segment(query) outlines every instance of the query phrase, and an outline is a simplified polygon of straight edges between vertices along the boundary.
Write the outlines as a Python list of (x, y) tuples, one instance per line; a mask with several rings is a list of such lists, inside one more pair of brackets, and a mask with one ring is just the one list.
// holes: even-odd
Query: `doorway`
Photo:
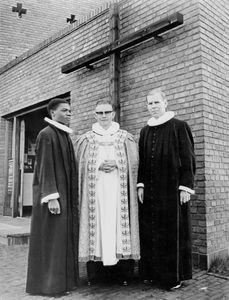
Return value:
[(32, 211), (32, 186), (34, 170), (35, 156), (35, 151), (36, 139), (38, 134), (43, 128), (47, 126), (47, 124), (44, 120), (45, 117), (48, 117), (47, 108), (43, 108), (24, 115), (21, 119), (20, 145), (20, 159), (21, 163), (20, 170), (20, 183), (19, 205), (19, 209), (20, 215), (24, 217), (26, 216), (30, 216)]
[(37, 135), (47, 124), (44, 120), (45, 117), (49, 117), (47, 110), (47, 105), (50, 100), (57, 98), (62, 98), (70, 102), (70, 91), (54, 98), (32, 105), (23, 109), (18, 110), (2, 116), (6, 121), (6, 131), (5, 136), (6, 142), (4, 168), (5, 169), (4, 194), (4, 215), (15, 217), (23, 217), (31, 215), (33, 202), (32, 191), (32, 187), (35, 159), (35, 147)]

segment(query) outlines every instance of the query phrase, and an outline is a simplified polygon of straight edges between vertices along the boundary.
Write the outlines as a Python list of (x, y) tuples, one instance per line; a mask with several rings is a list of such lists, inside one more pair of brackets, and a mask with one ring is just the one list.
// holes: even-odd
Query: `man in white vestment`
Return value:
[(96, 105), (94, 114), (97, 121), (92, 127), (92, 130), (80, 137), (76, 142), (76, 154), (79, 176), (80, 228), (79, 233), (79, 261), (87, 263), (88, 278), (89, 284), (103, 275), (107, 279), (109, 275), (107, 271), (111, 271), (114, 265), (120, 277), (116, 278), (125, 285), (131, 276), (131, 270), (133, 266), (134, 259), (139, 259), (139, 238), (138, 215), (138, 206), (136, 190), (136, 186), (138, 162), (138, 153), (137, 146), (131, 134), (124, 130), (121, 130), (119, 124), (112, 121), (115, 115), (112, 104), (104, 100), (100, 100)]

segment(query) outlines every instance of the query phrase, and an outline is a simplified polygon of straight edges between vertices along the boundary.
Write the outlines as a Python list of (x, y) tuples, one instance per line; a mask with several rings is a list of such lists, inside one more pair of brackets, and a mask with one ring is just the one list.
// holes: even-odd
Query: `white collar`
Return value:
[(66, 132), (71, 134), (72, 132), (73, 134), (73, 130), (71, 129), (67, 126), (53, 120), (46, 117), (43, 119), (48, 123), (56, 127), (57, 128), (62, 130)]
[(98, 122), (92, 125), (92, 130), (96, 133), (100, 135), (112, 135), (118, 131), (120, 127), (119, 123), (115, 122), (112, 122), (110, 127), (108, 129), (104, 129)]
[(160, 117), (156, 119), (157, 118), (152, 117), (148, 120), (147, 124), (150, 126), (157, 126), (165, 123), (174, 117), (175, 113), (173, 111), (170, 111), (166, 112)]

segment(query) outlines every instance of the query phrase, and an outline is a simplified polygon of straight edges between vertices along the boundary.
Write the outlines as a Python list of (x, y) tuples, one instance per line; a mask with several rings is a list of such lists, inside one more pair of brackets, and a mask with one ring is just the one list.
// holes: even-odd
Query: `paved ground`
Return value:
[[(201, 271), (194, 274), (194, 278), (178, 291), (168, 292), (159, 289), (151, 288), (146, 288), (141, 284), (132, 284), (127, 287), (121, 287), (118, 285), (103, 285), (88, 287), (83, 282), (81, 287), (67, 296), (58, 297), (60, 299), (76, 299), (111, 300), (115, 299), (119, 300), (126, 299), (144, 300), (146, 299), (169, 300), (181, 299), (184, 300), (217, 300), (215, 299), (225, 300), (229, 300), (229, 280), (213, 276), (207, 275), (205, 271)], [(26, 268), (27, 264), (28, 246), (8, 246), (0, 245), (0, 300), (14, 300), (29, 299), (33, 300), (46, 299), (55, 299), (52, 297), (31, 296), (25, 293)]]
[[(78, 289), (66, 296), (59, 297), (59, 299), (92, 300), (145, 300), (151, 299), (160, 300), (229, 300), (229, 280), (213, 276), (206, 274), (206, 271), (195, 271), (192, 281), (190, 280), (179, 290), (171, 292), (167, 292), (160, 289), (149, 287), (147, 289), (144, 285), (137, 283), (133, 283), (125, 288), (118, 285), (98, 285), (87, 288), (86, 281), (81, 283), (83, 284)], [(11, 245), (9, 246), (0, 244), (0, 300), (31, 300), (54, 299), (54, 297), (50, 297), (32, 296), (25, 293), (26, 271), (27, 267), (28, 245)], [(0, 217), (0, 232), (6, 230), (15, 229), (17, 234), (19, 230), (12, 227), (14, 226), (21, 227), (25, 234), (23, 223), (28, 229), (28, 219), (24, 223), (20, 219), (13, 221), (9, 219)]]

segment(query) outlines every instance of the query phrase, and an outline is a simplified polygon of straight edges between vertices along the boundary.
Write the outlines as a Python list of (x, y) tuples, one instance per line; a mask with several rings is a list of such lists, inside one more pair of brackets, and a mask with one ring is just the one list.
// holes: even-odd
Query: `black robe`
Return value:
[(164, 283), (169, 283), (192, 278), (191, 232), (189, 203), (180, 204), (179, 193), (180, 195), (179, 186), (184, 186), (192, 189), (194, 182), (195, 163), (193, 139), (190, 128), (185, 122), (174, 118), (158, 126), (146, 126), (140, 131), (139, 150), (140, 161), (139, 166), (138, 183), (144, 183), (144, 200), (139, 209), (141, 255), (140, 272), (142, 279), (149, 279), (158, 280)]
[[(36, 149), (36, 158), (33, 185), (33, 207), (31, 225), (30, 246), (29, 250), (28, 267), (26, 291), (33, 294), (58, 294), (74, 288), (76, 286), (78, 278), (78, 264), (77, 259), (78, 253), (78, 220), (77, 187), (76, 169), (74, 152), (72, 143), (67, 133), (51, 125), (49, 125), (40, 132), (37, 138)], [(41, 204), (41, 198), (53, 193), (59, 193), (60, 197), (59, 200), (61, 211), (60, 215), (54, 215), (49, 212), (47, 203)]]

